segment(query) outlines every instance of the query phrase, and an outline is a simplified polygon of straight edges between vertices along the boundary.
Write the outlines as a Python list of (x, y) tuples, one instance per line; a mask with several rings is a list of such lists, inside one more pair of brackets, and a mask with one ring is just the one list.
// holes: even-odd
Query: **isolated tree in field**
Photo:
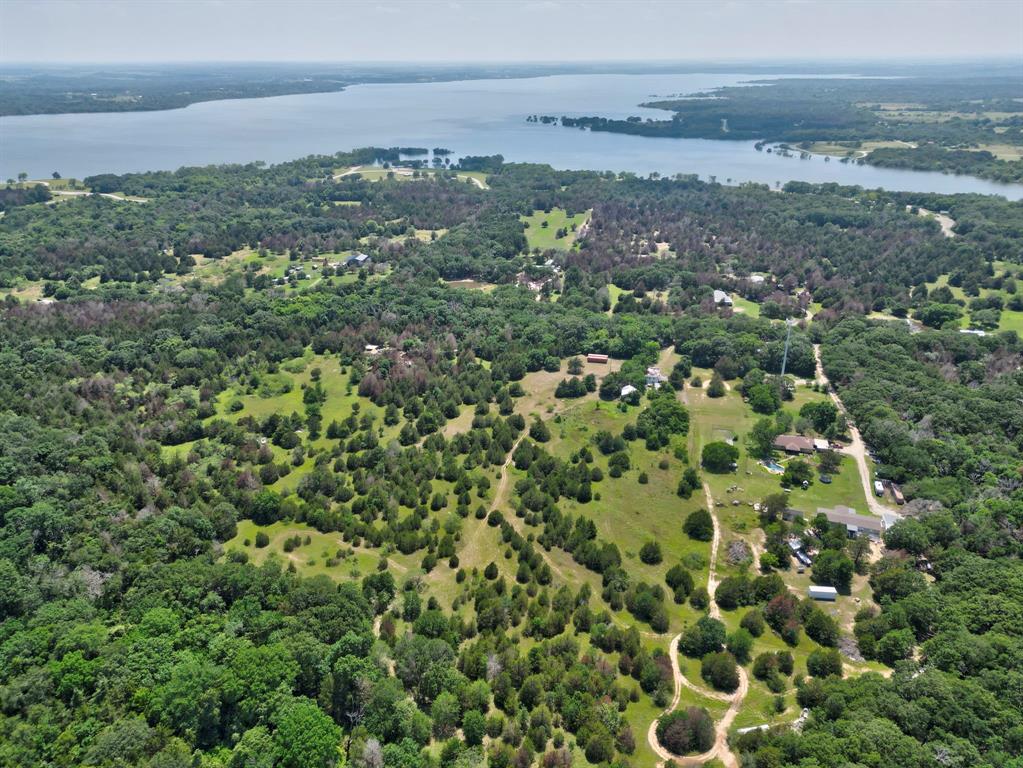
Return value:
[(655, 541), (647, 541), (640, 549), (639, 555), (642, 562), (649, 565), (654, 565), (660, 563), (662, 559), (662, 554), (660, 545)]
[(762, 528), (779, 520), (788, 506), (788, 495), (784, 493), (776, 493), (765, 497), (761, 504), (761, 509), (759, 514)]
[(705, 655), (701, 662), (701, 677), (715, 689), (727, 692), (731, 692), (737, 689), (740, 681), (736, 661), (730, 652), (724, 651)]
[(701, 541), (711, 541), (713, 537), (714, 524), (710, 513), (705, 509), (701, 508), (690, 513), (685, 520), (683, 528), (684, 532), (691, 538)]
[(753, 635), (746, 629), (741, 627), (728, 636), (726, 644), (727, 650), (741, 663), (745, 663), (749, 661), (750, 655), (754, 642)]
[(549, 441), (550, 437), (550, 431), (546, 424), (537, 417), (536, 417), (530, 426), (529, 431), (529, 436), (534, 440), (541, 443)]
[(705, 708), (689, 707), (684, 710), (677, 710), (662, 716), (657, 722), (656, 733), (659, 742), (672, 753), (680, 756), (693, 752), (701, 753), (709, 750), (714, 742), (714, 728), (713, 721)]
[(665, 582), (674, 592), (677, 604), (683, 602), (692, 591), (694, 583), (691, 573), (682, 565), (678, 564), (669, 569), (665, 576)]
[(697, 610), (704, 610), (709, 606), (710, 598), (707, 588), (701, 585), (694, 588), (689, 598), (690, 605)]
[(725, 395), (726, 391), (723, 380), (716, 372), (712, 377), (712, 378), (706, 390), (707, 396), (711, 398), (720, 398)]
[(816, 642), (823, 646), (831, 647), (837, 644), (839, 636), (839, 628), (837, 622), (829, 615), (819, 608), (814, 607), (804, 619), (803, 623), (807, 635)]
[(787, 464), (784, 472), (781, 477), (780, 481), (782, 486), (791, 487), (801, 486), (803, 482), (810, 482), (813, 478), (813, 469), (809, 463), (800, 459), (793, 459)]
[(832, 474), (838, 471), (841, 463), (841, 457), (836, 451), (830, 450), (819, 451), (818, 458), (818, 465), (819, 471), (823, 474)]
[(747, 448), (751, 456), (761, 459), (767, 459), (771, 457), (773, 450), (773, 443), (778, 434), (773, 421), (768, 418), (761, 418), (754, 425), (746, 437)]
[(763, 634), (765, 627), (765, 623), (763, 613), (758, 607), (747, 612), (743, 617), (740, 623), (740, 627), (747, 630), (753, 637), (759, 637)]
[(679, 639), (679, 648), (682, 653), (691, 658), (699, 658), (722, 649), (726, 640), (726, 629), (724, 624), (720, 621), (704, 615), (695, 624), (684, 631)]
[(731, 471), (733, 463), (737, 461), (739, 454), (738, 448), (723, 441), (715, 441), (704, 446), (701, 455), (701, 463), (708, 471), (719, 473)]
[(676, 493), (679, 497), (688, 499), (692, 496), (693, 492), (700, 487), (700, 481), (697, 473), (694, 468), (690, 467), (684, 471), (683, 475), (678, 484)]

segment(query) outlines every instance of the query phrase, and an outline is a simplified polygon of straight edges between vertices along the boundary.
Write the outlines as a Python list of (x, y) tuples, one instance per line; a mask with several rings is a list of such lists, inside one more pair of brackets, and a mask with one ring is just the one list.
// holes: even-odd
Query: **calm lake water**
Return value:
[(755, 181), (772, 185), (789, 180), (828, 181), (897, 190), (1001, 194), (1014, 199), (1023, 198), (1023, 187), (937, 173), (889, 170), (823, 160), (822, 156), (807, 160), (755, 151), (751, 142), (648, 138), (607, 133), (595, 133), (525, 122), (528, 115), (666, 116), (665, 111), (640, 109), (636, 104), (654, 97), (667, 97), (748, 81), (753, 75), (687, 74), (679, 75), (576, 75), (521, 79), (354, 86), (343, 92), (201, 103), (176, 111), (0, 117), (0, 178), (13, 177), (24, 170), (33, 178), (48, 177), (52, 171), (79, 178), (96, 173), (175, 169), (181, 166), (262, 160), (270, 163), (364, 146), (444, 146), (461, 155), (502, 153), (507, 160), (547, 163), (557, 168), (695, 174), (725, 182)]

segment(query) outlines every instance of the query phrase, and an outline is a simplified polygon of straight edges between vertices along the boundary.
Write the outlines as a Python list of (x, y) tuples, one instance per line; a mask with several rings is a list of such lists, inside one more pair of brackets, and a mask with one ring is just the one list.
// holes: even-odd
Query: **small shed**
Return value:
[(620, 392), (620, 398), (624, 399), (628, 397), (633, 394), (638, 392), (638, 390), (634, 385), (628, 384), (623, 386)]
[(714, 289), (713, 295), (714, 303), (719, 306), (733, 306), (733, 301), (728, 293), (719, 289)]
[(815, 600), (829, 601), (833, 601), (837, 600), (837, 591), (834, 587), (826, 586), (811, 585), (808, 589), (808, 597)]
[(587, 362), (592, 363), (604, 364), (608, 363), (609, 358), (607, 354), (593, 353), (588, 353), (586, 358)]

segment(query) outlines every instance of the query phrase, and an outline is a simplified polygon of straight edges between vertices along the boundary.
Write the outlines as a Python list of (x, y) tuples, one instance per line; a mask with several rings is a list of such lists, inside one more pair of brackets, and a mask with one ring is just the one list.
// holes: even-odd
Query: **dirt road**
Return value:
[[(857, 466), (867, 505), (871, 513), (878, 516), (887, 513), (900, 517), (898, 511), (881, 503), (874, 493), (870, 471), (867, 461), (867, 450), (858, 429), (850, 424), (848, 430), (851, 440), (842, 452), (852, 457)], [(816, 366), (816, 378), (819, 383), (828, 384), (829, 394), (833, 402), (839, 410), (848, 417), (848, 413), (844, 405), (827, 378), (822, 366), (819, 344), (814, 344), (814, 351)]]
[[(738, 665), (739, 686), (733, 694), (726, 694), (699, 686), (690, 681), (683, 675), (678, 662), (678, 644), (682, 635), (676, 635), (670, 643), (669, 654), (674, 682), (674, 696), (664, 714), (674, 711), (680, 702), (682, 685), (703, 696), (722, 701), (731, 701), (730, 705), (722, 719), (715, 724), (715, 741), (711, 749), (700, 755), (684, 757), (676, 756), (661, 745), (656, 735), (657, 719), (650, 724), (647, 736), (650, 747), (660, 759), (662, 765), (673, 760), (676, 765), (691, 767), (701, 766), (707, 761), (717, 757), (727, 768), (739, 768), (739, 762), (727, 743), (728, 732), (749, 690), (748, 674)], [(721, 539), (721, 527), (714, 510), (714, 502), (709, 486), (704, 482), (705, 496), (714, 527), (709, 564), (707, 589), (712, 598), (718, 583), (716, 572), (717, 555)], [(712, 617), (720, 619), (720, 609), (712, 599), (708, 611)]]

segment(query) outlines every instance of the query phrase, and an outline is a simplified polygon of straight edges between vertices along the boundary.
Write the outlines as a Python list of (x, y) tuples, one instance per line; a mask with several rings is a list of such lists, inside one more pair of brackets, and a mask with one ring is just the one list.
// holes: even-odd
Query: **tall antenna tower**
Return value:
[(787, 363), (787, 359), (790, 347), (791, 330), (795, 322), (792, 318), (786, 319), (787, 330), (780, 376), (783, 378), (785, 375)]

